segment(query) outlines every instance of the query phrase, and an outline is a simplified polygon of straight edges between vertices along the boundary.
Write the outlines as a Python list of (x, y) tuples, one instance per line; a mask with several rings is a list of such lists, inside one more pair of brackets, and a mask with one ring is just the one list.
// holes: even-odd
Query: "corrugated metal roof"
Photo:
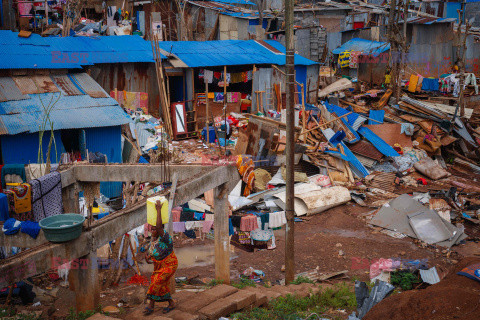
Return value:
[[(193, 5), (200, 7), (206, 8), (217, 11), (223, 15), (233, 16), (234, 17), (246, 19), (258, 19), (259, 17), (258, 10), (255, 8), (250, 9), (237, 6), (237, 4), (248, 4), (246, 3), (235, 3), (238, 1), (244, 1), (242, 0), (227, 0), (211, 1), (207, 1), (187, 0), (187, 2)], [(270, 18), (274, 16), (269, 13), (264, 13), (264, 18)]]
[(332, 51), (333, 54), (339, 54), (345, 51), (360, 51), (365, 54), (371, 54), (376, 55), (390, 50), (390, 44), (386, 42), (382, 42), (367, 40), (359, 38), (354, 38), (349, 41), (343, 44), (337, 48)]
[(8, 77), (0, 77), (0, 95), (1, 97), (0, 102), (6, 101), (17, 100), (21, 100), (28, 99), (30, 98), (26, 95), (22, 94), (22, 93), (16, 85), (14, 80), (12, 78)]
[[(264, 41), (282, 53), (276, 53), (254, 40), (216, 40), (214, 41), (164, 41), (159, 43), (160, 48), (166, 52), (172, 53), (190, 67), (208, 67), (230, 65), (274, 64), (281, 65), (285, 65), (285, 49), (281, 43), (273, 40)], [(295, 55), (295, 65), (310, 65), (317, 63), (299, 55)]]
[(52, 75), (51, 77), (54, 82), (64, 95), (70, 96), (75, 95), (82, 95), (86, 92), (82, 92), (80, 87), (79, 87), (74, 83), (72, 81), (67, 75)]
[(42, 37), (36, 34), (32, 34), (29, 38), (24, 38), (18, 37), (18, 33), (7, 30), (0, 30), (0, 69), (67, 69), (80, 68), (84, 65), (90, 65), (98, 63), (154, 62), (153, 57), (152, 50), (150, 42), (144, 40), (139, 35), (113, 36), (79, 37)]
[[(44, 117), (44, 107), (53, 106), (50, 117), (54, 125), (54, 130), (79, 128), (100, 127), (115, 126), (125, 124), (131, 121), (130, 117), (125, 113), (116, 100), (108, 96), (100, 86), (100, 93), (95, 87), (94, 92), (101, 94), (103, 98), (94, 98), (86, 94), (76, 95), (65, 95), (62, 91), (31, 94), (27, 95), (28, 99), (0, 102), (0, 135), (5, 134), (12, 135), (27, 132), (38, 132)], [(93, 88), (92, 79), (86, 74), (77, 74), (76, 77), (81, 79), (80, 84), (88, 84), (87, 88)], [(21, 83), (29, 83), (22, 80)], [(33, 80), (29, 85), (33, 85)]]
[(70, 74), (69, 77), (73, 82), (79, 86), (90, 96), (94, 98), (103, 98), (108, 97), (108, 95), (99, 84), (88, 75), (85, 73), (80, 73), (78, 74)]
[[(414, 16), (416, 17), (411, 17), (407, 19), (407, 24), (427, 24), (445, 23), (449, 23), (456, 22), (456, 18), (446, 18), (426, 17), (420, 17)], [(400, 22), (398, 23), (403, 23), (403, 20)]]

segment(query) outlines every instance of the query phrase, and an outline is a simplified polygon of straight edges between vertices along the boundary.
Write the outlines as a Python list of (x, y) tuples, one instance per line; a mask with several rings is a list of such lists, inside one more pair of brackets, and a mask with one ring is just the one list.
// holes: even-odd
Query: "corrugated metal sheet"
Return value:
[(30, 98), (26, 95), (22, 94), (22, 93), (18, 88), (14, 80), (10, 77), (0, 77), (0, 98), (1, 96), (0, 102), (16, 100), (21, 100), (28, 99)]
[[(123, 111), (115, 100), (107, 95), (96, 82), (85, 74), (77, 74), (75, 79), (80, 79), (79, 83), (97, 96), (102, 96), (102, 98), (94, 98), (86, 94), (78, 95), (65, 95), (61, 92), (50, 92), (38, 94), (29, 94), (29, 99), (0, 102), (0, 134), (7, 134), (12, 135), (27, 132), (38, 132), (44, 117), (44, 107), (53, 106), (50, 117), (53, 122), (54, 130), (63, 129), (83, 128), (113, 126), (125, 124), (131, 121), (130, 117)], [(27, 77), (16, 77), (19, 82), (27, 92), (34, 92), (34, 81)], [(25, 79), (30, 79), (30, 83)]]
[[(266, 40), (267, 43), (281, 52), (277, 54), (267, 48), (256, 41), (252, 40), (218, 40), (214, 41), (165, 41), (159, 43), (160, 48), (167, 52), (171, 52), (190, 67), (204, 67), (238, 65), (267, 64), (285, 65), (285, 48), (279, 42), (272, 40)], [(295, 65), (312, 65), (317, 63), (295, 54)]]
[(0, 30), (0, 42), (1, 46), (0, 55), (0, 69), (67, 69), (80, 68), (85, 65), (91, 65), (97, 63), (151, 62), (154, 62), (151, 46), (150, 42), (144, 40), (139, 36), (109, 36), (87, 37), (42, 37), (36, 34), (32, 34), (29, 38), (19, 38), (18, 33), (7, 30)]
[(36, 75), (32, 76), (27, 77), (23, 76), (13, 77), (17, 87), (24, 94), (31, 94), (51, 92), (59, 92), (58, 88), (55, 85), (49, 76), (41, 75)]
[(51, 76), (52, 79), (55, 83), (62, 91), (62, 93), (69, 96), (76, 95), (82, 95), (86, 92), (82, 92), (79, 87), (72, 82), (70, 78), (66, 75), (54, 75), (56, 76)]
[(390, 50), (390, 44), (386, 42), (382, 42), (367, 40), (359, 38), (354, 38), (339, 47), (331, 51), (334, 54), (339, 54), (345, 51), (358, 51), (362, 52), (366, 54), (371, 54), (376, 55), (386, 51)]
[(100, 85), (95, 81), (88, 75), (85, 73), (80, 73), (78, 74), (70, 74), (69, 77), (72, 81), (83, 89), (87, 94), (93, 98), (102, 98), (109, 97)]

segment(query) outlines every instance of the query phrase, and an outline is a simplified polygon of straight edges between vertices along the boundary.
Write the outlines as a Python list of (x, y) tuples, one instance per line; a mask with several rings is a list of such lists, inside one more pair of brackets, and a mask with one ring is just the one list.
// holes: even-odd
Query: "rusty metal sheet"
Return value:
[(23, 95), (12, 78), (8, 77), (0, 77), (0, 101), (2, 102), (6, 101), (21, 100), (29, 99), (29, 97), (25, 95)]
[(19, 90), (24, 94), (36, 94), (50, 92), (59, 92), (59, 90), (50, 78), (49, 76), (43, 75), (37, 75), (33, 76), (18, 76), (13, 78)]
[(370, 143), (366, 141), (362, 140), (358, 142), (349, 146), (349, 148), (352, 152), (360, 155), (364, 157), (372, 159), (377, 161), (381, 161), (383, 158), (383, 154), (379, 151)]
[(72, 80), (76, 82), (87, 94), (93, 98), (102, 98), (109, 97), (99, 84), (88, 75), (89, 74), (83, 73), (79, 73), (77, 74), (72, 74), (70, 78)]
[(52, 79), (55, 83), (66, 95), (71, 96), (80, 95), (84, 94), (71, 80), (67, 75), (54, 75), (56, 76), (51, 76)]

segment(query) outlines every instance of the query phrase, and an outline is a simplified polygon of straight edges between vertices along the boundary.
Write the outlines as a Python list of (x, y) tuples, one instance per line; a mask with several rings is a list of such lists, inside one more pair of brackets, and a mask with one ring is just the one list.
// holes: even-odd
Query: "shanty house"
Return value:
[[(221, 40), (200, 42), (192, 41), (180, 41), (174, 42), (164, 41), (159, 43), (162, 54), (166, 56), (165, 67), (170, 89), (170, 101), (184, 101), (188, 110), (196, 109), (198, 119), (206, 117), (204, 100), (208, 90), (208, 99), (214, 115), (221, 114), (223, 107), (222, 97), (225, 90), (221, 78), (225, 68), (227, 73), (227, 94), (231, 99), (227, 97), (227, 112), (259, 111), (278, 110), (282, 103), (282, 95), (285, 91), (285, 77), (283, 73), (285, 62), (285, 48), (279, 42), (272, 40), (259, 41), (251, 40)], [(295, 55), (296, 81), (304, 86), (304, 91), (305, 102), (314, 101), (315, 91), (318, 86), (318, 64), (299, 55)], [(298, 103), (303, 101), (299, 93)]]
[[(86, 73), (82, 71), (82, 64), (88, 64), (88, 53), (79, 51), (68, 55), (60, 53), (47, 43), (45, 39), (33, 34), (30, 38), (19, 38), (16, 34), (9, 31), (1, 31), (0, 40), (3, 49), (0, 53), (0, 152), (2, 164), (21, 164), (38, 163), (40, 153), (46, 162), (52, 128), (54, 138), (50, 154), (51, 163), (58, 163), (62, 157), (63, 162), (71, 162), (78, 159), (85, 160), (87, 152), (100, 153), (106, 156), (107, 162), (122, 162), (122, 145), (121, 126), (130, 122), (130, 118), (113, 98), (94, 80)], [(108, 197), (118, 196), (121, 191), (121, 183), (112, 182), (101, 184), (101, 192)], [(41, 131), (43, 135), (41, 149), (40, 144)]]

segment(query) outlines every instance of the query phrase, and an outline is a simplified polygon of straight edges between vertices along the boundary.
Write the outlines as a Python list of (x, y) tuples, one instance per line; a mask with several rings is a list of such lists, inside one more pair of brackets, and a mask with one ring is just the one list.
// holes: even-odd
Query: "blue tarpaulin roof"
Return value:
[[(265, 40), (266, 46), (260, 42), (253, 40), (218, 40), (214, 41), (164, 41), (159, 43), (160, 48), (167, 52), (175, 55), (189, 67), (204, 67), (259, 64), (266, 64), (285, 65), (285, 47), (280, 43), (274, 40)], [(312, 65), (317, 63), (299, 55), (295, 55), (295, 65)]]
[[(125, 113), (116, 100), (110, 97), (103, 91), (105, 97), (99, 98), (94, 98), (86, 94), (76, 95), (68, 95), (62, 90), (55, 92), (48, 91), (50, 92), (34, 94), (25, 94), (23, 99), (0, 102), (0, 134), (4, 134), (13, 135), (26, 132), (29, 133), (38, 132), (41, 125), (45, 117), (44, 107), (53, 107), (49, 115), (53, 123), (54, 130), (64, 129), (85, 128), (115, 126), (125, 124), (131, 121), (130, 117)], [(28, 89), (26, 88), (19, 88), (22, 90)], [(82, 85), (81, 81), (78, 85)]]
[(339, 47), (332, 51), (333, 54), (339, 54), (346, 51), (359, 51), (365, 54), (370, 54), (377, 55), (384, 52), (390, 50), (390, 44), (386, 42), (382, 42), (367, 40), (359, 38), (353, 38)]
[(29, 38), (24, 38), (18, 37), (18, 33), (7, 30), (0, 30), (0, 69), (65, 69), (80, 68), (84, 65), (90, 65), (100, 63), (154, 62), (153, 57), (152, 50), (150, 42), (144, 40), (139, 35), (125, 36), (106, 36), (84, 37), (42, 37), (36, 34), (32, 34)]

